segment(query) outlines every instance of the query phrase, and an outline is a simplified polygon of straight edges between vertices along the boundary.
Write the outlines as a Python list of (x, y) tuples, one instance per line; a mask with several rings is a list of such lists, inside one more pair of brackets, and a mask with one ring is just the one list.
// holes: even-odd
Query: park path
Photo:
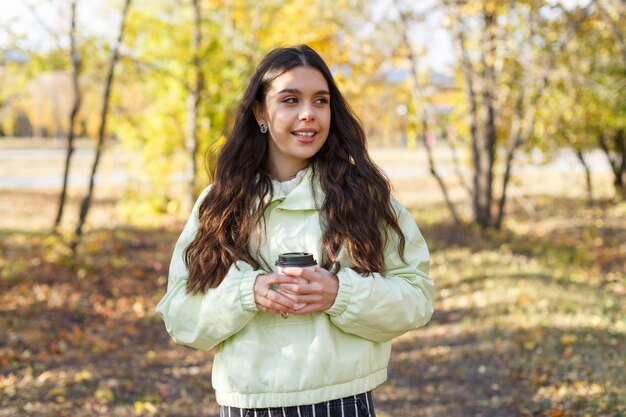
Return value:
[[(65, 151), (58, 144), (56, 148), (42, 148), (38, 145), (27, 142), (20, 148), (7, 149), (0, 139), (0, 188), (15, 189), (61, 188)], [(397, 148), (372, 148), (370, 152), (373, 158), (392, 180), (403, 180), (428, 177), (430, 173), (424, 149), (412, 150)], [(130, 179), (136, 180), (138, 175), (129, 168), (139, 159), (135, 153), (116, 147), (103, 153), (101, 166), (96, 177), (96, 185), (120, 186), (128, 183)], [(583, 172), (574, 152), (562, 151), (557, 153), (552, 161), (546, 163), (546, 155), (536, 152), (519, 159), (514, 168), (513, 174), (526, 175), (537, 175), (553, 173)], [(70, 186), (87, 186), (89, 179), (89, 174), (95, 151), (90, 148), (75, 149), (69, 181)], [(457, 175), (449, 152), (443, 145), (435, 150), (439, 173), (444, 178)], [(586, 154), (586, 158), (593, 172), (607, 173), (610, 169), (605, 156), (600, 150)], [(470, 171), (467, 167), (461, 169), (462, 175), (469, 176)], [(182, 172), (175, 175), (174, 180), (183, 180)]]

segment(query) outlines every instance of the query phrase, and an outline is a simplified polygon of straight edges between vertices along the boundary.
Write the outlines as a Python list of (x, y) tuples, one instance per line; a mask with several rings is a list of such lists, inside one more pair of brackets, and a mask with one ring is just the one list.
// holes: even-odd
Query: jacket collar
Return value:
[(273, 196), (271, 202), (282, 200), (280, 204), (280, 209), (293, 210), (310, 210), (321, 209), (325, 200), (325, 194), (322, 189), (321, 184), (317, 181), (313, 182), (313, 169), (308, 167), (300, 183), (286, 197), (278, 187), (274, 188)]

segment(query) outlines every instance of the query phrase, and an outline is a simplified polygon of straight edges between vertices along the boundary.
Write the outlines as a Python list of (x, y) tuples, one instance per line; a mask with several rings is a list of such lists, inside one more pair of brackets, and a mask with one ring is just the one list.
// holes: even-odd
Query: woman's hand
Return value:
[(289, 277), (301, 278), (309, 282), (307, 283), (287, 283), (280, 286), (279, 292), (285, 292), (292, 301), (296, 302), (293, 304), (304, 304), (304, 306), (291, 313), (298, 315), (304, 315), (319, 311), (324, 311), (328, 309), (334, 304), (339, 288), (339, 282), (336, 275), (325, 269), (317, 267), (313, 269), (294, 267), (283, 268), (282, 272)]
[(298, 283), (297, 279), (292, 277), (275, 273), (269, 274), (261, 274), (257, 276), (253, 287), (255, 302), (259, 311), (269, 312), (277, 314), (294, 313), (295, 311), (296, 302), (292, 298), (287, 296), (280, 292), (280, 288), (284, 285)]

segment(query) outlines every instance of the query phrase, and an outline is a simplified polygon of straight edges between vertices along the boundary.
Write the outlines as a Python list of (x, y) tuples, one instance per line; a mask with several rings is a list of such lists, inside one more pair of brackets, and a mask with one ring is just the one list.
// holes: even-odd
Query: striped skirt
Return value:
[(243, 409), (225, 406), (220, 406), (220, 417), (376, 417), (371, 390), (369, 392), (311, 405), (305, 405), (285, 407), (277, 407), (257, 409)]

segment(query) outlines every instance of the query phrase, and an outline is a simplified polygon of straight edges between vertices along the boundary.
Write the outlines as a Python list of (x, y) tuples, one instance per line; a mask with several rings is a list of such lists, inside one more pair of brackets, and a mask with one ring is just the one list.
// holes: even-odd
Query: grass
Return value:
[[(446, 416), (626, 416), (626, 279), (626, 205), (602, 201), (589, 209), (576, 199), (534, 196), (522, 206), (512, 202), (504, 231), (484, 233), (477, 228), (454, 226), (444, 214), (446, 209), (436, 204), (412, 210), (432, 252), (432, 273), (437, 285), (436, 313), (428, 326), (395, 339), (388, 381), (374, 392), (379, 417)], [(152, 311), (165, 289), (168, 260), (181, 223), (169, 224), (165, 227), (139, 228), (116, 223), (107, 215), (115, 211), (110, 196), (97, 204), (94, 218), (113, 226), (93, 227), (87, 236), (77, 260), (71, 260), (57, 239), (31, 224), (45, 225), (54, 204), (54, 194), (0, 191), (0, 212), (4, 213), (0, 242), (0, 382), (0, 416), (218, 416), (210, 381), (212, 355), (173, 344)], [(14, 209), (15, 200), (38, 201), (28, 215)]]
[[(497, 233), (487, 233), (429, 221), (430, 210), (416, 211), (416, 217), (424, 222), (423, 230), (433, 252), (432, 274), (437, 281), (439, 299), (434, 319), (429, 326), (406, 337), (407, 354), (416, 363), (424, 362), (421, 375), (432, 382), (433, 401), (441, 403), (436, 410), (413, 415), (558, 416), (622, 416), (626, 409), (626, 376), (624, 372), (626, 349), (626, 307), (623, 302), (626, 286), (626, 228), (622, 220), (623, 205), (613, 205), (606, 202), (591, 208), (553, 198), (541, 198), (534, 201), (538, 213), (532, 218), (517, 210), (510, 214), (507, 230)], [(415, 343), (422, 344), (423, 355), (415, 355)], [(397, 369), (401, 375), (408, 363), (401, 363)], [(422, 396), (415, 405), (425, 405)], [(441, 380), (433, 377), (438, 372), (442, 372)], [(405, 415), (397, 411), (388, 415)], [(447, 387), (442, 396), (441, 385)]]

